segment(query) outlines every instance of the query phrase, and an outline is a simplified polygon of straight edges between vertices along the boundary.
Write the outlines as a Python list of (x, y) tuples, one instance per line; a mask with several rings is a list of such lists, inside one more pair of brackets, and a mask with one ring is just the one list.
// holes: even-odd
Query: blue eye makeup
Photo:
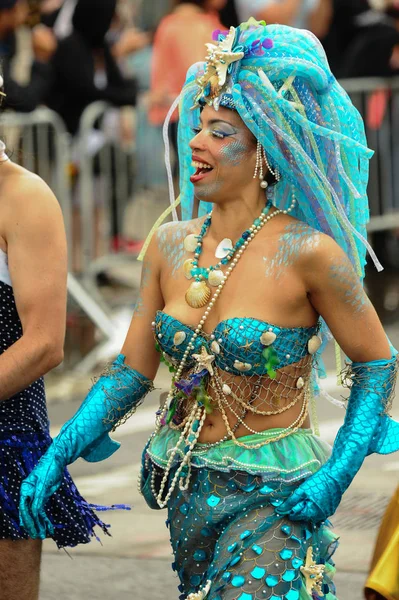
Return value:
[[(237, 133), (235, 130), (229, 131), (225, 131), (217, 129), (210, 129), (209, 132), (212, 136), (219, 139), (223, 139)], [(194, 135), (198, 135), (203, 129), (199, 127), (196, 127), (192, 128)]]

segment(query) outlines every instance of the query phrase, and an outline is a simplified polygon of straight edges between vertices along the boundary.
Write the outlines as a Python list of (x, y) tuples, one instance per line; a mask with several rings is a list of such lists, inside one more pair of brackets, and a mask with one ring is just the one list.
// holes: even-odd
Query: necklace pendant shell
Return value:
[(195, 252), (196, 249), (198, 245), (198, 236), (194, 234), (189, 234), (184, 240), (184, 247), (186, 251), (191, 252)]
[(224, 258), (230, 253), (233, 248), (232, 240), (228, 238), (224, 238), (219, 244), (216, 249), (215, 254), (216, 258), (220, 259)]
[(186, 338), (186, 333), (183, 331), (179, 331), (177, 332), (176, 332), (173, 339), (174, 341), (174, 345), (177, 346), (181, 345), (185, 340)]
[(316, 353), (320, 347), (322, 343), (322, 341), (320, 337), (316, 335), (315, 334), (308, 342), (308, 353), (312, 355)]
[(224, 274), (222, 270), (215, 270), (209, 272), (208, 281), (209, 284), (215, 287), (216, 287), (222, 283), (224, 279)]
[(266, 331), (268, 332), (264, 332), (260, 337), (260, 340), (262, 344), (262, 345), (267, 346), (271, 345), (276, 339), (276, 334), (270, 331)]
[(188, 279), (192, 279), (191, 271), (193, 268), (193, 263), (192, 259), (188, 259), (184, 262), (183, 267), (184, 276)]
[(194, 281), (190, 286), (187, 291), (185, 297), (187, 303), (190, 307), (195, 308), (201, 308), (205, 306), (209, 301), (211, 297), (211, 292), (205, 281)]
[(231, 395), (232, 391), (231, 389), (227, 384), (223, 384), (222, 389), (223, 392), (226, 396)]

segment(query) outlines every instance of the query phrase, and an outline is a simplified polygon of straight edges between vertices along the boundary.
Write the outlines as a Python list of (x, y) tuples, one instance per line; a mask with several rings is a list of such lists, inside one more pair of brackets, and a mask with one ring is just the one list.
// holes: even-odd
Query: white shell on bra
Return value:
[(271, 331), (266, 331), (268, 332), (264, 332), (260, 337), (260, 340), (263, 345), (268, 346), (272, 344), (276, 339), (276, 337), (277, 337), (275, 333)]
[(7, 255), (4, 251), (0, 249), (0, 281), (1, 281), (10, 286), (12, 286), (12, 285), (8, 268), (8, 259)]
[(314, 335), (308, 342), (308, 353), (312, 355), (316, 353), (320, 347), (322, 343), (320, 336), (316, 335)]
[(186, 333), (183, 331), (179, 331), (175, 333), (174, 338), (174, 345), (177, 346), (181, 345), (185, 340), (186, 338)]

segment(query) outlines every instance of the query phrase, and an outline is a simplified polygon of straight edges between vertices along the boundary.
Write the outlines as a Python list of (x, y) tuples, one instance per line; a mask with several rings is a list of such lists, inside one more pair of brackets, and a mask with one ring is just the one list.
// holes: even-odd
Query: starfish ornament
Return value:
[(215, 359), (215, 356), (211, 354), (208, 354), (206, 347), (202, 345), (200, 354), (192, 354), (193, 358), (197, 361), (197, 368), (199, 371), (203, 369), (209, 370), (208, 371), (211, 376), (215, 375), (212, 364)]
[[(217, 44), (207, 43), (206, 68), (203, 76), (198, 79), (197, 83), (200, 89), (195, 99), (194, 108), (201, 97), (205, 97), (205, 101), (211, 105), (215, 99), (222, 93), (223, 87), (226, 83), (227, 76), (230, 65), (244, 57), (244, 52), (235, 52), (232, 50), (235, 39), (236, 31), (234, 27), (231, 27), (227, 36)], [(205, 91), (209, 85), (210, 93), (206, 95)]]
[(316, 564), (313, 558), (313, 550), (312, 546), (309, 546), (307, 552), (305, 565), (300, 568), (301, 573), (304, 575), (306, 584), (306, 589), (308, 593), (312, 593), (313, 590), (320, 596), (324, 595), (322, 592), (323, 574), (326, 566)]

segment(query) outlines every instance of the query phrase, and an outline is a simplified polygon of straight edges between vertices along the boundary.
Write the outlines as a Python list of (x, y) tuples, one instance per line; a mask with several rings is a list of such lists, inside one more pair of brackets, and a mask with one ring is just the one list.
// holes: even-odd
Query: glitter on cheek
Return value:
[(248, 145), (238, 140), (233, 140), (223, 146), (220, 151), (220, 157), (221, 155), (220, 163), (223, 165), (227, 165), (238, 166), (244, 159), (248, 158), (249, 153), (249, 149)]

